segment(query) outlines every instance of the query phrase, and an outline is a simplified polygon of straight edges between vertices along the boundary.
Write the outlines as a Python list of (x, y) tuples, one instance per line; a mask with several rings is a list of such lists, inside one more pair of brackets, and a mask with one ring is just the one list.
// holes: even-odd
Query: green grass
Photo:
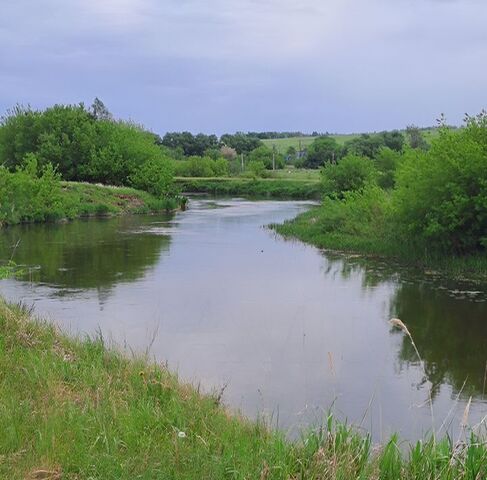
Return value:
[(353, 428), (335, 423), (329, 416), (320, 429), (304, 434), (301, 441), (290, 443), (281, 433), (271, 431), (261, 422), (251, 422), (237, 415), (231, 415), (220, 403), (218, 395), (202, 395), (193, 387), (182, 383), (165, 368), (142, 358), (128, 358), (106, 347), (102, 339), (69, 339), (50, 325), (34, 319), (26, 309), (0, 301), (0, 476), (10, 480), (31, 479), (109, 480), (134, 479), (266, 479), (363, 479), (428, 479), (442, 480), (483, 479), (487, 473), (487, 446), (474, 435), (455, 445), (447, 439), (437, 442), (430, 440), (407, 447), (394, 436), (386, 445), (373, 447), (369, 436), (357, 433)]
[[(315, 199), (320, 197), (320, 185), (318, 180), (314, 175), (305, 174), (302, 177), (292, 178), (290, 173), (288, 178), (277, 178), (255, 179), (236, 177), (205, 178), (187, 177), (176, 177), (175, 182), (176, 186), (186, 193), (206, 193), (216, 195), (237, 195), (260, 198), (299, 199)], [(312, 178), (306, 178), (307, 175)]]
[(160, 199), (146, 192), (126, 187), (118, 187), (95, 184), (75, 182), (62, 182), (62, 190), (66, 203), (75, 206), (74, 216), (85, 216), (108, 215), (130, 214), (147, 213), (158, 211), (175, 209), (178, 206), (177, 199)]
[[(381, 210), (365, 205), (362, 209), (358, 208), (355, 212), (342, 212), (339, 203), (328, 200), (326, 206), (315, 207), (282, 224), (274, 224), (269, 226), (286, 238), (295, 238), (320, 248), (338, 251), (352, 252), (370, 256), (377, 256), (393, 258), (399, 261), (403, 264), (427, 271), (434, 271), (442, 274), (452, 279), (462, 280), (487, 281), (487, 255), (481, 253), (465, 256), (458, 256), (439, 254), (418, 250), (417, 246), (399, 240), (395, 237), (393, 227), (388, 222)], [(385, 197), (383, 204), (388, 201)]]
[[(303, 148), (308, 147), (317, 137), (308, 136), (304, 137), (294, 137), (275, 139), (268, 139), (262, 140), (267, 147), (271, 148), (275, 145), (278, 152), (284, 154), (291, 145), (298, 151), (300, 147)], [(342, 145), (347, 141), (356, 138), (361, 134), (339, 134), (337, 135), (331, 135), (331, 137), (335, 138), (340, 145)]]
[[(303, 148), (307, 147), (318, 137), (307, 136), (305, 137), (294, 137), (275, 139), (268, 139), (262, 140), (267, 147), (272, 148), (274, 145), (279, 153), (285, 154), (290, 146), (292, 146), (298, 150), (300, 146)], [(360, 136), (359, 132), (349, 134), (334, 134), (329, 136), (335, 139), (340, 145), (344, 145), (348, 141), (356, 138)], [(439, 135), (439, 130), (433, 127), (421, 131), (426, 141), (429, 143)], [(403, 134), (406, 131), (402, 130)], [(374, 132), (369, 134), (374, 135)]]

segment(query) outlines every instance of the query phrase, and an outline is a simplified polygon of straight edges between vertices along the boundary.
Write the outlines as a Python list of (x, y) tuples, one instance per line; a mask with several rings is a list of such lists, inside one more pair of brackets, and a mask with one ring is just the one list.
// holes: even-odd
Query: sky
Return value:
[(451, 124), (460, 124), (465, 113), (474, 114), (487, 107), (487, 2), (482, 0), (82, 0), (0, 0), (0, 113), (18, 103), (44, 108), (56, 103), (90, 103), (99, 96), (116, 117), (133, 120), (160, 134), (181, 130), (219, 134), (238, 131), (310, 131), (348, 133), (400, 128), (410, 124), (429, 127), (443, 112)]

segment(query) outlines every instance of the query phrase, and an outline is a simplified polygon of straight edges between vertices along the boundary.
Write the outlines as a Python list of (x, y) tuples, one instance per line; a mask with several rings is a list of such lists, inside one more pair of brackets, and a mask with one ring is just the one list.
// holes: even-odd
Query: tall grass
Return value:
[(369, 434), (360, 434), (352, 427), (337, 423), (330, 414), (321, 427), (304, 433), (300, 441), (291, 443), (280, 433), (271, 431), (261, 422), (251, 422), (237, 415), (231, 415), (220, 403), (219, 395), (203, 395), (196, 389), (181, 382), (165, 368), (144, 358), (128, 358), (107, 348), (102, 337), (75, 340), (67, 338), (50, 325), (33, 318), (28, 309), (0, 301), (0, 477), (13, 480), (30, 478), (59, 479), (319, 479), (429, 479), (433, 480), (482, 479), (487, 475), (487, 446), (481, 438), (472, 434), (465, 441), (454, 444), (449, 438), (438, 441), (431, 439), (405, 447), (395, 435), (384, 446), (373, 446)]

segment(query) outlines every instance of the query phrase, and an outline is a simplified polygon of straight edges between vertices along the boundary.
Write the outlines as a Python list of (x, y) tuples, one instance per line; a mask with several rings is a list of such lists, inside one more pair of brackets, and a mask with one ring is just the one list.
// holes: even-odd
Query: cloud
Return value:
[(482, 1), (391, 0), (278, 0), (83, 0), (0, 0), (0, 106), (2, 110), (19, 101), (43, 107), (56, 102), (90, 101), (95, 95), (102, 97), (117, 115), (133, 117), (158, 131), (177, 129), (216, 131), (243, 129), (288, 129), (346, 131), (370, 130), (403, 126), (407, 123), (431, 124), (442, 110), (454, 121), (459, 120), (465, 111), (475, 112), (485, 106), (484, 86), (487, 80), (487, 70), (480, 59), (487, 58), (487, 31), (484, 27), (487, 5)]

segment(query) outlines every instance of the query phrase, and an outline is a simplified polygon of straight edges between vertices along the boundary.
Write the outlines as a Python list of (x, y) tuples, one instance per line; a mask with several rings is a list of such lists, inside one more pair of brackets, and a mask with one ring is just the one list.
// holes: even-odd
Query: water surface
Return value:
[[(0, 282), (0, 289), (7, 298), (35, 305), (36, 312), (61, 325), (68, 332), (79, 334), (100, 332), (120, 347), (139, 352), (149, 351), (158, 361), (164, 361), (184, 379), (201, 385), (207, 392), (224, 388), (224, 403), (254, 418), (262, 415), (292, 435), (307, 426), (320, 424), (330, 409), (341, 419), (364, 426), (379, 441), (395, 431), (412, 440), (431, 430), (432, 422), (428, 401), (431, 391), (437, 430), (442, 423), (455, 435), (468, 399), (472, 397), (470, 424), (478, 423), (487, 413), (484, 394), (487, 353), (487, 287), (449, 282), (433, 275), (406, 270), (390, 263), (324, 253), (302, 243), (284, 241), (262, 226), (292, 218), (308, 207), (309, 203), (234, 200), (193, 200), (188, 211), (171, 216), (135, 216), (98, 220), (81, 220), (61, 225), (33, 225), (4, 229), (0, 236), (0, 258), (9, 258), (16, 243), (15, 261), (30, 268), (23, 278)], [(425, 363), (423, 369), (408, 338), (391, 328), (387, 320), (398, 316), (408, 325)]]

